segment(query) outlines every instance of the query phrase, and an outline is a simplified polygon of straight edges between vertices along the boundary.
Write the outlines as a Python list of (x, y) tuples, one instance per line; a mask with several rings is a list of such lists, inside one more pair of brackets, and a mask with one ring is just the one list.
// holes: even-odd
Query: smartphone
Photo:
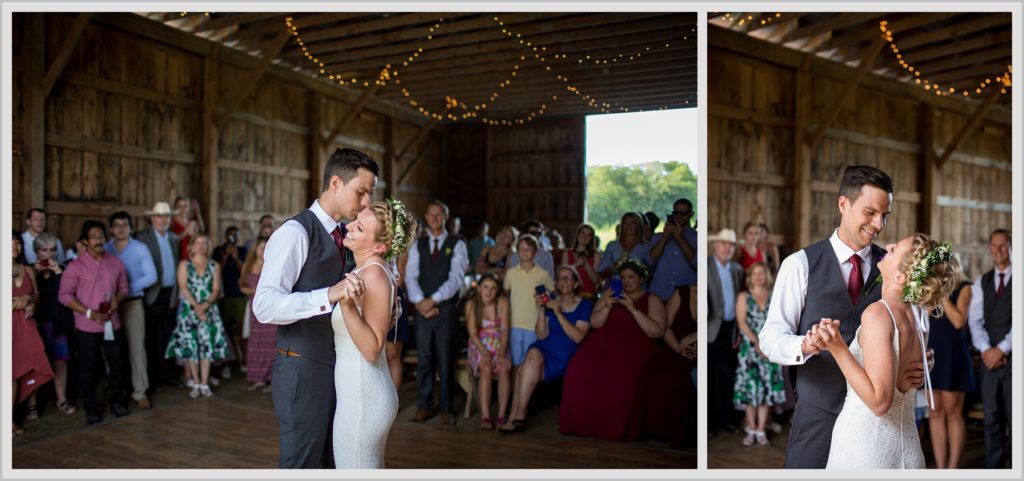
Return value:
[(623, 294), (623, 288), (621, 279), (616, 278), (611, 280), (611, 293), (614, 298), (621, 298)]
[(535, 288), (535, 293), (540, 296), (543, 296), (542, 300), (547, 301), (549, 297), (548, 294), (547, 290), (545, 286), (541, 284), (542, 285), (537, 285)]

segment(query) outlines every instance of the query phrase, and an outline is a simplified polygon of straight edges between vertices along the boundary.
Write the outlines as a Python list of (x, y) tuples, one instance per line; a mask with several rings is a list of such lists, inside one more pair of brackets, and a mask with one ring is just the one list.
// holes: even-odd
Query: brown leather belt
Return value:
[(284, 355), (288, 357), (302, 357), (302, 355), (294, 351), (279, 348), (276, 352)]

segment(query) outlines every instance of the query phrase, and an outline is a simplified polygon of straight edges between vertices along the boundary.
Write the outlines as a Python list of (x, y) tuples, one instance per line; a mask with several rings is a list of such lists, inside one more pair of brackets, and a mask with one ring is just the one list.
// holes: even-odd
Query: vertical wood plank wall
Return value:
[[(877, 78), (863, 82), (836, 121), (831, 124), (816, 149), (810, 152), (810, 207), (802, 213), (796, 206), (797, 111), (805, 108), (808, 128), (812, 130), (842, 89), (849, 68), (823, 59), (806, 59), (802, 53), (715, 29), (709, 35), (708, 62), (708, 174), (709, 230), (732, 228), (739, 231), (747, 221), (766, 222), (785, 255), (815, 240), (829, 236), (839, 221), (837, 202), (838, 183), (845, 165), (868, 164), (888, 172), (894, 178), (895, 190), (891, 219), (878, 243), (891, 242), (923, 229), (955, 244), (967, 273), (972, 277), (992, 267), (987, 248), (988, 233), (998, 227), (1011, 228), (1011, 128), (1009, 115), (990, 112), (965, 144), (935, 173), (933, 185), (926, 185), (928, 169), (978, 106), (955, 98), (931, 99), (918, 89)], [(798, 73), (805, 62), (810, 62), (809, 85), (797, 89)], [(798, 219), (806, 216), (810, 222), (809, 239), (799, 238)]]

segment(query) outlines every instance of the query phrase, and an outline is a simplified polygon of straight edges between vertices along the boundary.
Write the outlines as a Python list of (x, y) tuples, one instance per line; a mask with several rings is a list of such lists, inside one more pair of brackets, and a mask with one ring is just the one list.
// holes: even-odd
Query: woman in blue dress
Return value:
[(579, 343), (583, 341), (588, 331), (593, 304), (579, 295), (581, 281), (578, 273), (572, 266), (562, 265), (557, 269), (555, 296), (537, 295), (538, 317), (535, 330), (539, 340), (530, 345), (524, 360), (516, 375), (511, 412), (506, 423), (498, 427), (500, 432), (516, 432), (525, 419), (528, 403), (538, 382), (557, 380), (565, 375), (566, 368)]
[(931, 318), (928, 345), (934, 352), (934, 366), (930, 374), (934, 393), (934, 411), (930, 414), (929, 427), (936, 467), (940, 469), (957, 469), (965, 445), (966, 431), (963, 408), (966, 393), (974, 391), (976, 387), (966, 328), (968, 311), (972, 296), (971, 284), (963, 281), (948, 299), (943, 300), (944, 316)]

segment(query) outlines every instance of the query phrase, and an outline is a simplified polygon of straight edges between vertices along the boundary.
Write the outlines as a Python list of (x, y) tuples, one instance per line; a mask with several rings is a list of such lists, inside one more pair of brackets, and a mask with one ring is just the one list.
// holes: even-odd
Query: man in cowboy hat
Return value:
[(708, 238), (713, 253), (708, 259), (708, 317), (708, 359), (709, 363), (708, 378), (708, 432), (712, 435), (720, 429), (734, 434), (740, 432), (733, 422), (734, 412), (732, 401), (733, 387), (737, 358), (733, 342), (736, 329), (736, 315), (735, 302), (738, 292), (742, 288), (744, 275), (741, 266), (732, 260), (736, 243), (736, 233), (731, 229), (723, 229)]
[(178, 298), (176, 272), (179, 260), (180, 238), (168, 229), (172, 213), (170, 205), (166, 202), (157, 202), (150, 211), (145, 212), (150, 221), (150, 228), (144, 229), (135, 234), (135, 239), (146, 245), (150, 252), (157, 271), (157, 282), (144, 290), (143, 299), (146, 321), (145, 342), (150, 383), (155, 387), (161, 384), (173, 387), (181, 387), (173, 360), (165, 359), (164, 355), (176, 322), (176, 309)]

